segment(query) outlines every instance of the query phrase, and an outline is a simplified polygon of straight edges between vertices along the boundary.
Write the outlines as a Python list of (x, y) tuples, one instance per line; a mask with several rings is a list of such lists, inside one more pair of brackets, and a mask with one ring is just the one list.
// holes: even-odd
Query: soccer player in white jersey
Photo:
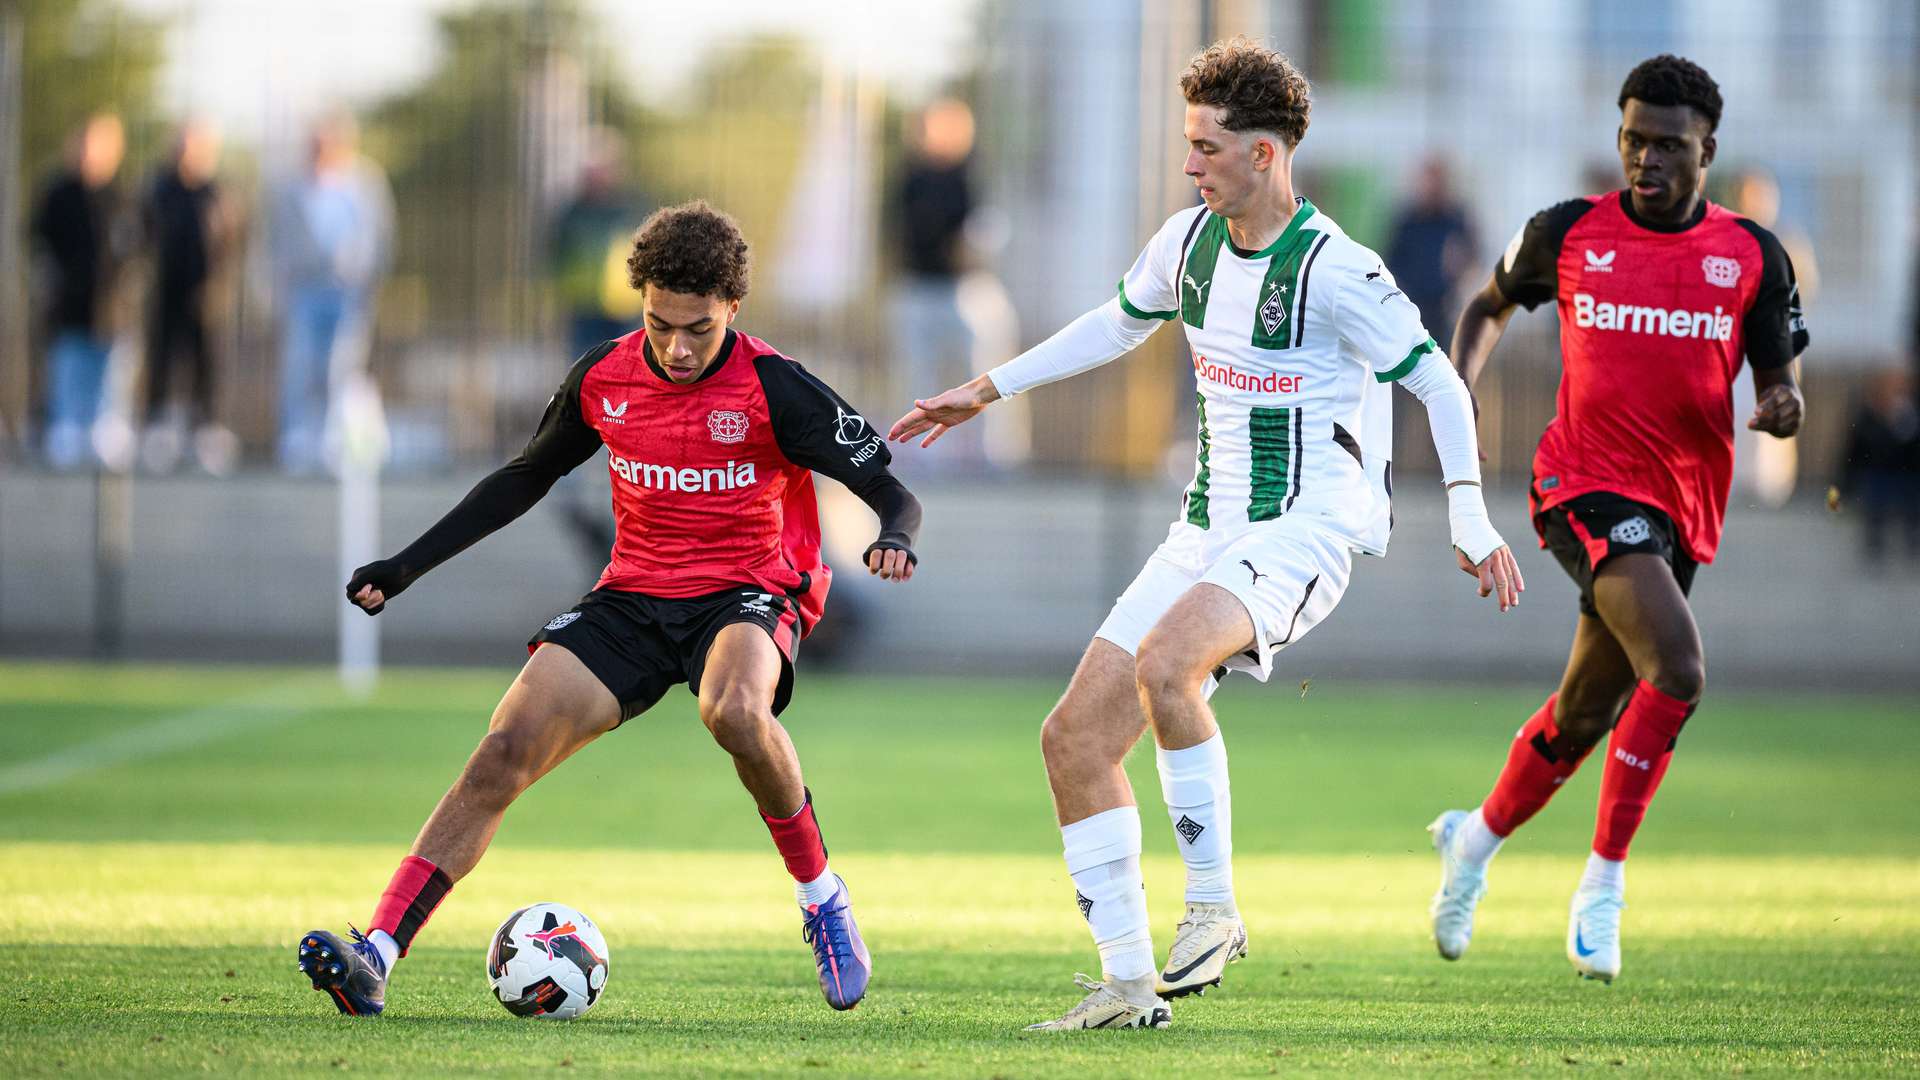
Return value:
[[(1470, 395), (1380, 261), (1292, 188), (1292, 156), (1308, 126), (1309, 84), (1285, 57), (1244, 38), (1215, 43), (1194, 59), (1181, 80), (1189, 151), (1184, 166), (1204, 201), (1169, 218), (1122, 280), (1118, 295), (1036, 347), (962, 386), (921, 401), (893, 427), (891, 437), (930, 443), (992, 402), (1094, 368), (1134, 349), (1166, 322), (1179, 322), (1191, 348), (1199, 401), (1197, 468), (1168, 537), (1116, 603), (1043, 726), (1041, 742), (1076, 897), (1100, 951), (1104, 980), (1079, 979), (1085, 1000), (1039, 1029), (1168, 1026), (1169, 999), (1217, 985), (1228, 962), (1246, 955), (1247, 935), (1232, 893), (1230, 804), (1226, 750), (1207, 698), (1226, 669), (1268, 678), (1275, 654), (1326, 618), (1347, 588), (1353, 553), (1384, 555), (1390, 525), (1391, 383), (1400, 382), (1425, 404), (1442, 466), (1457, 561), (1505, 611), (1524, 587), (1512, 555), (1491, 525), (1482, 498)], [(1163, 795), (1187, 872), (1186, 910), (1157, 981), (1140, 865), (1141, 825), (1122, 759), (1151, 723)]]

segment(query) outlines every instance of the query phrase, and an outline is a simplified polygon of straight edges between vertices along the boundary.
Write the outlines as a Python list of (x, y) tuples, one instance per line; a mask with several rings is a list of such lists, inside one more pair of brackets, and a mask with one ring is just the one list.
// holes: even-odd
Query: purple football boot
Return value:
[(865, 995), (871, 972), (870, 955), (852, 915), (848, 891), (844, 881), (836, 875), (838, 890), (825, 904), (803, 906), (803, 940), (812, 945), (821, 987), (828, 1003), (836, 1010), (848, 1010), (857, 1006)]
[(353, 1016), (379, 1015), (383, 1010), (387, 970), (377, 949), (356, 929), (352, 929), (350, 943), (325, 930), (315, 930), (302, 937), (298, 951), (298, 969), (309, 977), (315, 990), (327, 992), (340, 1012)]

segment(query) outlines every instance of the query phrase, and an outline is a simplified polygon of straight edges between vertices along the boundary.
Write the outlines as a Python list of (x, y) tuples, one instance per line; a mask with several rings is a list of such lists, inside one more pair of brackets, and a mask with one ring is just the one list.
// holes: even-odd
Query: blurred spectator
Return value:
[(46, 307), (47, 359), (47, 421), (45, 451), (48, 463), (63, 470), (99, 460), (92, 441), (93, 426), (99, 417), (112, 339), (106, 315), (115, 280), (124, 260), (126, 242), (114, 180), (124, 155), (124, 132), (118, 116), (103, 112), (90, 118), (70, 141), (67, 165), (50, 179), (33, 214), (31, 230), (35, 253), (35, 282)]
[[(1810, 239), (1804, 230), (1780, 220), (1781, 190), (1771, 171), (1755, 166), (1738, 172), (1731, 190), (1729, 208), (1773, 232), (1786, 251), (1793, 267), (1803, 310), (1809, 310), (1819, 287), (1819, 272)], [(1755, 504), (1776, 509), (1790, 498), (1798, 478), (1798, 438), (1780, 439), (1747, 429), (1742, 421), (1735, 428), (1736, 445), (1734, 483), (1736, 492)], [(1743, 377), (1734, 383), (1734, 414), (1739, 417), (1749, 416), (1756, 402), (1752, 381)]]
[(1464, 203), (1453, 193), (1449, 169), (1444, 160), (1434, 156), (1422, 163), (1411, 201), (1395, 211), (1383, 259), (1400, 287), (1420, 311), (1424, 323), (1443, 350), (1449, 346), (1458, 307), (1455, 302), (1463, 277), (1479, 267), (1474, 230)]
[(182, 448), (182, 429), (166, 415), (178, 368), (189, 383), (186, 429), (193, 432), (195, 454), (203, 470), (218, 476), (231, 471), (239, 450), (235, 436), (215, 420), (216, 377), (209, 327), (208, 281), (231, 245), (232, 218), (214, 181), (221, 149), (220, 132), (205, 120), (191, 120), (176, 133), (171, 156), (151, 184), (144, 207), (146, 234), (152, 247), (154, 275), (148, 331), (147, 378), (142, 463), (149, 471), (169, 472), (178, 464)]
[[(972, 110), (959, 100), (942, 99), (928, 106), (918, 118), (907, 162), (889, 198), (903, 276), (891, 299), (895, 353), (909, 398), (931, 396), (1011, 357), (1018, 340), (1011, 302), (999, 281), (976, 263), (977, 234), (981, 231), (970, 181), (975, 128)], [(943, 464), (976, 469), (988, 460), (990, 444), (1000, 460), (1024, 455), (1024, 433), (990, 425), (963, 425), (946, 435), (939, 455), (908, 455), (923, 467)]]
[(1904, 371), (1892, 370), (1879, 373), (1870, 382), (1850, 424), (1838, 486), (1842, 499), (1859, 507), (1863, 521), (1863, 553), (1869, 562), (1883, 562), (1889, 546), (1889, 531), (1902, 533), (1906, 557), (1920, 561), (1920, 409), (1916, 408), (1914, 379)]
[(392, 194), (382, 169), (359, 153), (357, 125), (349, 115), (337, 113), (322, 120), (312, 132), (307, 170), (281, 193), (273, 212), (271, 254), (283, 301), (283, 330), (279, 459), (284, 468), (298, 475), (320, 469), (332, 404), (340, 390), (363, 374), (370, 340), (373, 302), (389, 262), (393, 224)]
[(582, 171), (578, 193), (559, 210), (552, 233), (549, 265), (568, 321), (569, 357), (578, 357), (598, 343), (621, 336), (639, 325), (641, 296), (629, 287), (626, 266), (631, 236), (646, 213), (646, 204), (622, 184), (623, 146), (616, 132), (598, 127), (591, 133), (587, 161)]

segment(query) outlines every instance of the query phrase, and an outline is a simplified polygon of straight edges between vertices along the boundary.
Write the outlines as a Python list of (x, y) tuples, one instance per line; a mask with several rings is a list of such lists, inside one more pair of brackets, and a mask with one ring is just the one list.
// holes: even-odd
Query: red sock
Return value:
[(1593, 849), (1600, 857), (1616, 861), (1625, 860), (1630, 844), (1667, 769), (1677, 736), (1695, 707), (1662, 692), (1641, 679), (1612, 734), (1602, 779)]
[(1554, 748), (1553, 743), (1560, 733), (1554, 721), (1554, 709), (1557, 698), (1554, 694), (1522, 727), (1512, 743), (1507, 761), (1494, 787), (1481, 806), (1482, 815), (1490, 830), (1502, 837), (1507, 836), (1538, 812), (1577, 769), (1591, 749), (1569, 756)]
[(808, 883), (816, 880), (826, 871), (828, 863), (827, 853), (814, 814), (810, 791), (806, 791), (802, 808), (791, 817), (782, 819), (762, 816), (791, 876), (799, 883)]
[(402, 860), (377, 905), (370, 928), (384, 931), (394, 938), (399, 947), (401, 956), (405, 956), (415, 935), (424, 925), (453, 886), (452, 880), (431, 861), (410, 855)]

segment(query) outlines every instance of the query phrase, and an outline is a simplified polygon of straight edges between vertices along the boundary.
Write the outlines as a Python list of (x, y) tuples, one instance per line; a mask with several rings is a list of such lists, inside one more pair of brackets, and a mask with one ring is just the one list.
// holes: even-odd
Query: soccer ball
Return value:
[(609, 975), (609, 952), (602, 934), (591, 920), (571, 907), (556, 903), (539, 903), (514, 911), (501, 925), (492, 938), (485, 964), (490, 987), (503, 1006), (515, 1015), (552, 1019), (572, 1019), (585, 1013), (603, 992)]

